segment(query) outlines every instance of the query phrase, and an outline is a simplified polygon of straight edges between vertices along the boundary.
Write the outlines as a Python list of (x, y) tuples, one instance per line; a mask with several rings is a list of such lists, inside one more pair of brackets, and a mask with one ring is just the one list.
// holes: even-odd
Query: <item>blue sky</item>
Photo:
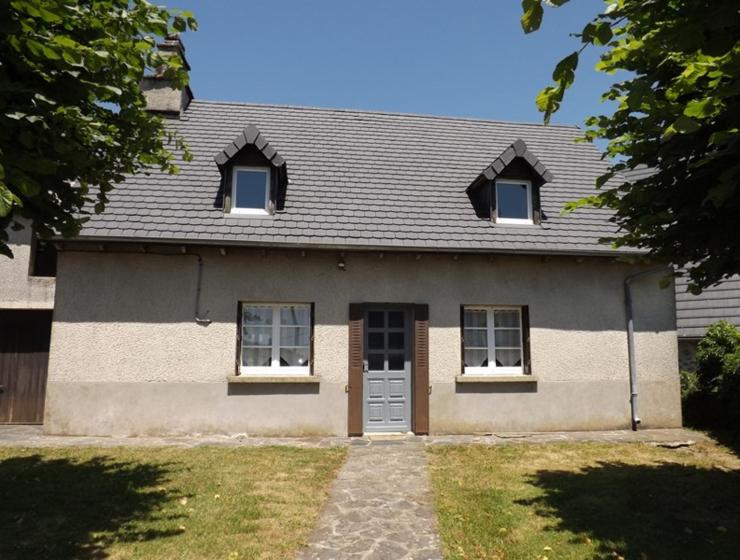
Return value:
[[(184, 35), (188, 58), (192, 66), (191, 82), (196, 98), (420, 113), (524, 121), (541, 121), (534, 102), (537, 92), (549, 83), (553, 66), (561, 58), (578, 47), (578, 42), (568, 34), (579, 30), (605, 4), (600, 0), (574, 0), (560, 9), (546, 9), (544, 25), (536, 34), (524, 35), (519, 24), (521, 9), (519, 0), (165, 0), (169, 7), (192, 10), (199, 22), (199, 31)], [(598, 100), (612, 79), (593, 70), (598, 53), (590, 48), (582, 58), (575, 85), (553, 122), (581, 125), (586, 116), (607, 110)]]

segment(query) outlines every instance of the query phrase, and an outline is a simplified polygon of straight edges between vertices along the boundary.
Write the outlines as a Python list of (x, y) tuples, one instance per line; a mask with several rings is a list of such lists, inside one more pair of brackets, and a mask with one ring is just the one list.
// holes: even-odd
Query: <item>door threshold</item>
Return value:
[(403, 438), (416, 435), (413, 432), (410, 431), (406, 432), (368, 432), (363, 433), (363, 437), (371, 440), (384, 439), (394, 439)]

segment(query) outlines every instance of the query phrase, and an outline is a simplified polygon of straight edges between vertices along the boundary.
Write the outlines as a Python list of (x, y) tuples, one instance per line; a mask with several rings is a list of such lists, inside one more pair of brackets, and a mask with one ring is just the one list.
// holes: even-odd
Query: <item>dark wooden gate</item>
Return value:
[(45, 310), (0, 310), (0, 423), (25, 424), (43, 423), (43, 417), (52, 317), (52, 312)]

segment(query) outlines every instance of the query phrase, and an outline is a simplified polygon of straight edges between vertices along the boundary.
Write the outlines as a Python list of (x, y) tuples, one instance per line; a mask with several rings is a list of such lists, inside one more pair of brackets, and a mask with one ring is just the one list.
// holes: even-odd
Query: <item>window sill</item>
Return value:
[(538, 378), (533, 375), (458, 375), (455, 379), (456, 383), (538, 383)]
[(286, 375), (250, 375), (237, 375), (227, 376), (227, 382), (232, 383), (272, 384), (277, 383), (300, 384), (316, 384), (320, 383), (320, 377), (312, 375), (300, 375), (296, 376)]
[(266, 213), (251, 213), (237, 212), (231, 211), (229, 212), (225, 212), (224, 215), (225, 219), (230, 220), (250, 220), (250, 219), (262, 221), (268, 219), (273, 219), (273, 214), (265, 212)]

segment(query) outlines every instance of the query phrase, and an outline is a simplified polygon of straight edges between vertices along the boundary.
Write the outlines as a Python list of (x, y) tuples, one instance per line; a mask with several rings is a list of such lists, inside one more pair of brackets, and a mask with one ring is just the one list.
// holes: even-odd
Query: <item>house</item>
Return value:
[[(580, 133), (576, 127), (374, 112), (200, 101), (156, 77), (144, 83), (151, 110), (160, 112), (191, 147), (195, 159), (182, 163), (178, 176), (152, 172), (131, 177), (114, 189), (107, 212), (90, 219), (77, 239), (59, 241), (54, 316), (46, 392), (45, 431), (56, 434), (134, 435), (216, 433), (283, 435), (354, 435), (377, 432), (452, 433), (626, 428), (638, 422), (650, 428), (681, 425), (674, 289), (661, 289), (652, 267), (623, 261), (629, 250), (615, 251), (597, 240), (614, 232), (607, 210), (587, 209), (561, 216), (563, 203), (587, 195), (604, 166), (595, 147), (572, 142)], [(178, 41), (164, 45), (181, 53)]]
[(734, 275), (716, 286), (712, 286), (704, 290), (698, 295), (694, 295), (686, 291), (688, 282), (687, 278), (679, 277), (676, 281), (676, 307), (679, 360), (680, 370), (694, 370), (696, 366), (695, 355), (698, 343), (705, 334), (709, 326), (720, 320), (726, 320), (740, 329), (740, 276)]
[(30, 227), (17, 231), (10, 229), (8, 244), (14, 255), (13, 260), (0, 255), (0, 424), (41, 424), (43, 419), (49, 348), (54, 300), (56, 255), (53, 245), (36, 239)]

